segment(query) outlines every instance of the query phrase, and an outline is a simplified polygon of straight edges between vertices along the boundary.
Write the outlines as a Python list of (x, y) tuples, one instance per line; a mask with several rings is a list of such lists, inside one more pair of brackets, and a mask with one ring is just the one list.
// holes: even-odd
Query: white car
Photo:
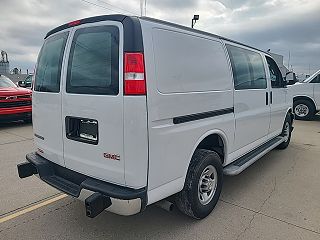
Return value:
[(300, 83), (295, 83), (294, 85), (288, 86), (289, 92), (293, 98), (293, 106), (294, 110), (295, 118), (301, 120), (308, 120), (312, 119), (317, 112), (320, 111), (320, 69), (318, 71), (302, 82)]
[(33, 127), (37, 151), (26, 156), (27, 162), (18, 165), (19, 177), (24, 178), (35, 174), (47, 183), (72, 196), (84, 200), (87, 217), (95, 217), (105, 209), (123, 215), (131, 215), (141, 212), (149, 205), (173, 196), (174, 202), (183, 213), (197, 219), (205, 218), (216, 206), (222, 187), (224, 174), (231, 175), (238, 174), (274, 148), (286, 149), (290, 141), (293, 120), (292, 101), (288, 96), (286, 84), (277, 65), (268, 53), (220, 36), (159, 20), (143, 17), (132, 17), (121, 15), (109, 15), (78, 20), (53, 29), (47, 35), (38, 59), (33, 94)]

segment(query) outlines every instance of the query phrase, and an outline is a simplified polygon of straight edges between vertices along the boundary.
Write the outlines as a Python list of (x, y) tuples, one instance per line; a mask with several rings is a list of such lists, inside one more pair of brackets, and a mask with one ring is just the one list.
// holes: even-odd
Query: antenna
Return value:
[(147, 0), (145, 0), (144, 3), (145, 17), (147, 14)]

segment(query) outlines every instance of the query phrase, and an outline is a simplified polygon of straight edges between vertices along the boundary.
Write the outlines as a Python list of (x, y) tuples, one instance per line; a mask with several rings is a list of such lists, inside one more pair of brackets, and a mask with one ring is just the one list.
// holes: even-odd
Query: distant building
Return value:
[(286, 76), (287, 73), (290, 72), (288, 68), (284, 66), (283, 61), (283, 56), (281, 55), (269, 52), (269, 53), (273, 58), (276, 62), (279, 67), (282, 74), (282, 76)]
[(10, 69), (9, 65), (8, 56), (6, 52), (2, 50), (1, 51), (0, 66), (0, 74), (4, 74), (2, 75), (8, 74), (10, 73), (9, 69)]
[(7, 76), (10, 79), (15, 83), (16, 83), (21, 80), (25, 80), (26, 78), (29, 74), (21, 74), (21, 69), (15, 68), (10, 72), (10, 64), (8, 59), (8, 55), (5, 51), (1, 50), (0, 67), (0, 74)]
[(12, 82), (16, 83), (21, 80), (25, 80), (28, 75), (29, 74), (5, 74), (5, 76), (7, 76)]

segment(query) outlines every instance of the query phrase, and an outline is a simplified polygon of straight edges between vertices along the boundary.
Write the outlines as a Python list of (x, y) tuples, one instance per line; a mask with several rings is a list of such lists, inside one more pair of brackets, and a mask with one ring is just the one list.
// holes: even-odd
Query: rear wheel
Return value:
[(283, 127), (283, 129), (281, 135), (284, 139), (284, 140), (281, 144), (276, 147), (279, 149), (283, 149), (287, 148), (289, 144), (291, 139), (292, 127), (292, 120), (289, 114), (286, 117)]
[(313, 118), (311, 117), (314, 117), (316, 110), (315, 112), (315, 108), (311, 102), (307, 100), (301, 99), (302, 100), (298, 100), (294, 101), (294, 109), (295, 119), (300, 120), (309, 120)]
[(202, 219), (209, 215), (212, 211), (217, 203), (221, 192), (223, 179), (223, 171), (220, 157), (216, 152), (203, 149), (197, 149), (194, 154), (191, 161), (186, 178), (184, 187), (182, 191), (176, 195), (175, 201), (178, 208), (183, 213), (196, 219)]

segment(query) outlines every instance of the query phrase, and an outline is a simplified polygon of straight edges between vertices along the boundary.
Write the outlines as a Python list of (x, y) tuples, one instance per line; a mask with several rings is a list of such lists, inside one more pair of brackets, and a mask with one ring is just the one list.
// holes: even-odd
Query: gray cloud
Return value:
[[(196, 23), (196, 28), (225, 36), (265, 50), (269, 48), (273, 51), (284, 55), (287, 62), (288, 51), (291, 51), (291, 63), (297, 72), (307, 72), (310, 64), (311, 70), (315, 71), (320, 68), (320, 34), (318, 27), (320, 20), (320, 2), (309, 0), (224, 0), (217, 1), (209, 0), (163, 0), (159, 1), (153, 0), (147, 0), (147, 15), (189, 26), (193, 14), (200, 14), (200, 21)], [(1, 0), (0, 30), (1, 28), (0, 48), (8, 52), (12, 68), (16, 66), (23, 69), (33, 69), (39, 51), (45, 35), (49, 30), (63, 23), (89, 16), (124, 12), (123, 9), (133, 13), (139, 13), (140, 0), (86, 0), (93, 4), (78, 0), (30, 0), (26, 1), (10, 0)]]

